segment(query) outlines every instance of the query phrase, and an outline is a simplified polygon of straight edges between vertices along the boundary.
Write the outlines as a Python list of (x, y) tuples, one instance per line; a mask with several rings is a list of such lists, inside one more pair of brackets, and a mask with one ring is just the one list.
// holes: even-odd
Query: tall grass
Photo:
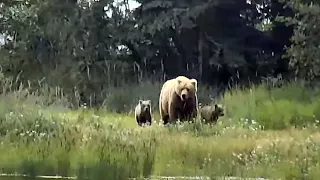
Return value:
[(236, 89), (226, 92), (223, 98), (223, 103), (227, 108), (228, 116), (236, 120), (242, 118), (247, 119), (251, 122), (253, 121), (258, 123), (266, 129), (284, 129), (292, 126), (303, 127), (313, 124), (319, 125), (320, 111), (320, 95), (318, 90), (309, 88), (302, 82), (295, 81), (284, 85), (279, 88), (275, 87), (271, 88), (266, 84), (255, 86), (253, 86), (249, 89), (242, 90)]
[(126, 179), (130, 177), (146, 177), (151, 175), (186, 176), (192, 175), (258, 177), (263, 177), (287, 179), (317, 179), (320, 174), (319, 168), (320, 158), (318, 151), (320, 147), (320, 135), (317, 131), (319, 114), (319, 93), (302, 85), (298, 82), (292, 82), (280, 88), (274, 87), (270, 88), (267, 84), (257, 85), (247, 89), (233, 89), (227, 92), (223, 96), (215, 98), (216, 89), (200, 87), (198, 96), (201, 103), (206, 104), (214, 103), (211, 98), (220, 103), (224, 104), (226, 108), (226, 117), (221, 118), (218, 124), (214, 126), (198, 123), (167, 127), (154, 123), (149, 127), (142, 128), (138, 127), (130, 111), (135, 105), (139, 98), (151, 99), (153, 103), (153, 109), (155, 121), (159, 120), (157, 109), (160, 84), (145, 83), (134, 87), (112, 88), (108, 89), (104, 105), (101, 109), (91, 109), (85, 106), (77, 110), (68, 109), (64, 97), (51, 94), (51, 89), (38, 94), (30, 94), (25, 87), (14, 91), (7, 92), (0, 97), (0, 168), (3, 173), (11, 173), (15, 172), (33, 175), (54, 175), (77, 176), (81, 179)]

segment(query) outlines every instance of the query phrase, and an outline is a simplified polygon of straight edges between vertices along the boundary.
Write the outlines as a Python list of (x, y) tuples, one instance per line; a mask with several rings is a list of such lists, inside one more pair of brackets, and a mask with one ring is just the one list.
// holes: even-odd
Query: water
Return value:
[[(0, 176), (0, 180), (74, 180), (77, 178), (69, 178), (51, 177), (42, 176), (38, 177), (14, 176)], [(147, 180), (147, 179), (154, 180), (160, 180), (164, 179), (169, 180), (182, 180), (180, 179), (187, 180), (206, 180), (211, 178), (205, 177), (182, 177), (184, 176), (176, 177), (168, 177), (156, 176), (158, 177), (146, 178), (144, 179)], [(269, 179), (261, 178), (250, 178), (232, 177), (218, 177), (214, 179), (233, 180), (267, 180)], [(91, 179), (86, 179), (89, 180)]]
[(67, 178), (51, 178), (35, 177), (31, 177), (15, 176), (0, 176), (0, 180), (71, 180)]
[[(0, 180), (39, 180), (42, 178), (38, 178), (24, 177), (15, 177), (11, 176), (13, 177), (0, 177)], [(54, 180), (52, 179), (46, 179), (49, 180)]]

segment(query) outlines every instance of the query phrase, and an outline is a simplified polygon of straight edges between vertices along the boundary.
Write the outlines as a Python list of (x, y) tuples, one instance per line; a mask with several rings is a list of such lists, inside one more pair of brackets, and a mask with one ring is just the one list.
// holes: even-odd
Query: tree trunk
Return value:
[(202, 82), (203, 78), (203, 38), (201, 30), (199, 30), (198, 35), (199, 33), (198, 44), (198, 60), (199, 74), (199, 78)]

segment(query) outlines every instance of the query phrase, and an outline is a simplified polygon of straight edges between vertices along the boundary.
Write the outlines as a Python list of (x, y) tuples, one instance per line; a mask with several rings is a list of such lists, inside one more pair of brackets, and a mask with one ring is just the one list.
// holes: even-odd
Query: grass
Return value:
[[(267, 84), (257, 85), (247, 89), (232, 89), (216, 100), (226, 106), (226, 116), (215, 126), (205, 125), (198, 122), (193, 124), (185, 124), (177, 126), (163, 127), (156, 122), (150, 127), (141, 128), (137, 126), (131, 110), (139, 98), (152, 99), (155, 122), (160, 119), (157, 110), (157, 101), (160, 84), (145, 83), (135, 87), (124, 87), (120, 89), (108, 88), (104, 106), (100, 109), (91, 109), (84, 106), (76, 110), (71, 110), (66, 107), (62, 97), (49, 105), (45, 105), (50, 95), (29, 94), (23, 87), (19, 90), (1, 95), (0, 100), (0, 168), (3, 173), (23, 173), (31, 175), (48, 175), (77, 176), (81, 179), (125, 179), (131, 177), (144, 177), (152, 175), (175, 176), (226, 176), (259, 177), (282, 179), (317, 179), (320, 174), (319, 168), (320, 164), (320, 135), (318, 131), (320, 106), (320, 99), (319, 94), (316, 90), (308, 88), (299, 82), (292, 82), (279, 88), (271, 87)], [(214, 96), (216, 90), (208, 88), (199, 87), (199, 101), (203, 104), (212, 103), (210, 96)]]

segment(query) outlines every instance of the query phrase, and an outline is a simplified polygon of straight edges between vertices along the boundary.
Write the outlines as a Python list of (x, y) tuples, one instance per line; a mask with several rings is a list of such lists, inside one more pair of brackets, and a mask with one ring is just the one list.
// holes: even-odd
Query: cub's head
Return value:
[(224, 107), (220, 104), (215, 104), (214, 107), (213, 115), (216, 117), (219, 117), (224, 116)]
[(197, 92), (197, 80), (195, 79), (190, 79), (186, 77), (182, 76), (178, 76), (176, 79), (177, 83), (175, 89), (176, 94), (180, 97), (182, 101), (184, 101), (190, 98), (195, 96)]
[(142, 112), (147, 112), (151, 111), (151, 100), (139, 100), (139, 104)]

